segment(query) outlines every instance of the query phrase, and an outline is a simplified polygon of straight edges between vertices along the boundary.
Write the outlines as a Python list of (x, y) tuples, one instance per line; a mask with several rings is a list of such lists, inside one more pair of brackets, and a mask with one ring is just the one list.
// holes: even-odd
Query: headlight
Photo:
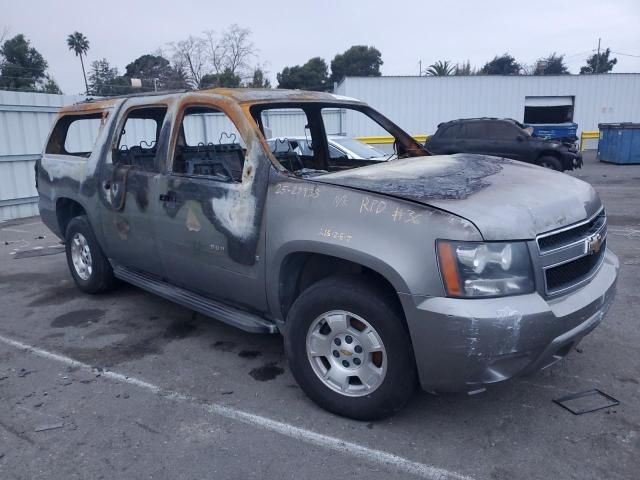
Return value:
[(440, 271), (447, 294), (454, 297), (488, 297), (512, 295), (530, 293), (534, 291), (534, 284), (531, 263), (527, 247), (524, 242), (505, 243), (501, 242), (488, 243), (476, 242), (465, 242), (437, 240), (437, 249)]

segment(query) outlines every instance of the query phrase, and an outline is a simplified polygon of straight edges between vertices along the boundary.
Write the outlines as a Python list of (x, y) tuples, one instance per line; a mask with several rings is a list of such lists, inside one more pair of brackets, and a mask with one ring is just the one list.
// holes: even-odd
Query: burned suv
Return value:
[[(255, 333), (283, 333), (290, 370), (307, 395), (324, 408), (352, 418), (369, 419), (389, 415), (404, 406), (419, 383), (425, 390), (468, 391), (554, 364), (600, 323), (613, 298), (618, 269), (618, 258), (606, 248), (606, 216), (599, 197), (588, 183), (535, 166), (509, 160), (468, 154), (429, 156), (422, 145), (378, 112), (358, 100), (325, 93), (280, 90), (218, 89), (204, 91), (118, 98), (76, 104), (61, 110), (36, 168), (40, 211), (45, 224), (64, 240), (69, 270), (79, 289), (88, 293), (106, 292), (121, 279), (218, 320)], [(393, 135), (395, 155), (382, 159), (331, 161), (327, 135)], [(270, 149), (267, 138), (307, 138), (309, 149)]]
[(559, 171), (571, 170), (582, 167), (582, 157), (575, 146), (575, 139), (544, 139), (532, 135), (532, 130), (512, 119), (483, 118), (455, 120), (439, 124), (436, 133), (428, 138), (425, 145), (428, 151), (435, 154), (472, 153), (508, 158), (535, 164)]

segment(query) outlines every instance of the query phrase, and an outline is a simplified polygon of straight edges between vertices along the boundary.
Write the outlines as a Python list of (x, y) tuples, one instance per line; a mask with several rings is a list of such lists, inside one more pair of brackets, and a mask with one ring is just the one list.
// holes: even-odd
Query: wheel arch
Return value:
[(389, 297), (404, 319), (404, 311), (397, 292), (407, 292), (408, 288), (401, 276), (395, 269), (382, 260), (352, 249), (346, 249), (340, 246), (329, 246), (323, 243), (295, 242), (287, 248), (281, 250), (272, 264), (273, 268), (267, 269), (267, 292), (270, 308), (279, 321), (285, 321), (288, 311), (295, 300), (305, 288), (327, 276), (335, 274), (361, 274), (381, 285), (389, 293)]
[(56, 218), (59, 230), (63, 239), (66, 234), (66, 230), (69, 223), (73, 218), (82, 215), (87, 215), (87, 210), (78, 200), (68, 197), (57, 197), (55, 205)]

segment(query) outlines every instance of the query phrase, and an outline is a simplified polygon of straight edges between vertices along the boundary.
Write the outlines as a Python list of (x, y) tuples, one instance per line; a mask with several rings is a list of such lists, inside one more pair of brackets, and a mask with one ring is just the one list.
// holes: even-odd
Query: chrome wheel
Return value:
[(71, 257), (74, 268), (78, 276), (83, 280), (87, 281), (91, 277), (92, 271), (92, 259), (89, 246), (85, 236), (80, 233), (75, 233), (71, 240)]
[(387, 355), (380, 335), (365, 319), (347, 311), (338, 310), (324, 313), (313, 321), (308, 331), (306, 342), (307, 356), (315, 373), (325, 386), (343, 395), (357, 397), (370, 394), (382, 384), (387, 370)]

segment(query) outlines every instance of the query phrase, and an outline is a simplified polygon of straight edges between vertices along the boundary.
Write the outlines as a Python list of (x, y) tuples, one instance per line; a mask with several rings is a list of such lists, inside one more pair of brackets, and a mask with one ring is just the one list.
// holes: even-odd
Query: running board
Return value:
[(258, 316), (236, 308), (217, 302), (205, 297), (125, 267), (113, 266), (114, 275), (121, 280), (136, 286), (202, 314), (251, 333), (278, 333), (277, 325)]

